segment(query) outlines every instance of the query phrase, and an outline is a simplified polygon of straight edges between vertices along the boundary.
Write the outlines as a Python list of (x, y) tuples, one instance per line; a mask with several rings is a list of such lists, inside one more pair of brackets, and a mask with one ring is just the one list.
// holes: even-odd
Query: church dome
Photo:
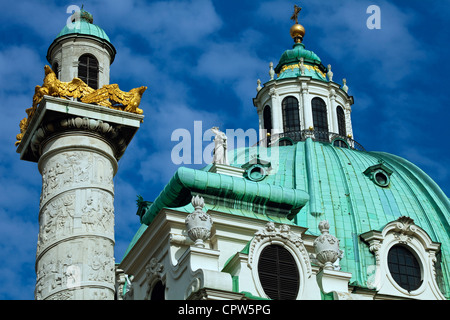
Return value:
[(305, 49), (305, 45), (302, 43), (294, 43), (293, 49), (287, 50), (281, 55), (278, 65), (274, 69), (278, 76), (278, 79), (297, 77), (302, 75), (300, 65), (302, 58), (305, 67), (304, 72), (304, 76), (309, 76), (313, 78), (318, 80), (327, 81), (325, 73), (326, 73), (326, 69), (318, 55), (312, 51)]
[(88, 12), (81, 8), (80, 13), (80, 17), (78, 22), (80, 26), (76, 26), (76, 24), (70, 25), (66, 24), (59, 34), (56, 37), (56, 39), (68, 35), (73, 35), (77, 34), (84, 35), (93, 36), (100, 39), (109, 42), (111, 41), (105, 31), (101, 28), (93, 23), (93, 16)]
[[(375, 265), (374, 255), (370, 251), (370, 246), (362, 240), (361, 235), (372, 230), (381, 231), (389, 223), (405, 216), (414, 220), (415, 224), (425, 230), (433, 241), (441, 244), (442, 257), (450, 255), (450, 201), (436, 183), (418, 167), (401, 157), (382, 152), (370, 152), (338, 147), (331, 143), (323, 143), (308, 139), (285, 146), (280, 146), (278, 161), (271, 159), (264, 159), (271, 162), (272, 172), (266, 168), (265, 179), (258, 179), (258, 184), (266, 184), (306, 191), (309, 195), (309, 200), (292, 221), (296, 225), (308, 228), (308, 232), (314, 235), (321, 235), (318, 226), (320, 221), (327, 220), (330, 225), (330, 232), (340, 240), (341, 246), (345, 251), (340, 262), (341, 269), (352, 273), (350, 284), (366, 288), (369, 280), (368, 267)], [(442, 264), (443, 277), (446, 281), (441, 281), (442, 287), (450, 279), (450, 262), (443, 259)], [(234, 158), (230, 156), (230, 162), (235, 162), (242, 158), (242, 151), (234, 153)], [(450, 288), (441, 288), (444, 294), (448, 296)]]

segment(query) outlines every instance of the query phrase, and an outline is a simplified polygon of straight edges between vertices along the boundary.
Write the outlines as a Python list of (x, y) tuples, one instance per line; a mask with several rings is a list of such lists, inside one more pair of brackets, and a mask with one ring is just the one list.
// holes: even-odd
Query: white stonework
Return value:
[[(137, 300), (150, 299), (153, 287), (160, 280), (165, 287), (164, 298), (168, 300), (191, 299), (227, 299), (238, 300), (247, 299), (246, 293), (266, 298), (257, 274), (257, 262), (262, 249), (269, 244), (280, 244), (287, 248), (294, 257), (299, 269), (301, 285), (297, 299), (321, 299), (320, 289), (315, 275), (321, 270), (311, 262), (310, 255), (314, 252), (313, 242), (316, 237), (305, 234), (306, 228), (290, 225), (268, 224), (261, 220), (222, 212), (208, 211), (214, 221), (210, 240), (205, 241), (205, 248), (198, 248), (189, 238), (184, 224), (186, 213), (164, 208), (155, 218), (138, 241), (120, 263), (119, 268), (129, 277), (134, 277), (132, 295), (126, 293), (124, 298)], [(159, 270), (148, 274), (149, 264), (154, 266), (152, 270)], [(246, 246), (250, 247), (248, 253), (242, 252)], [(118, 291), (118, 297), (125, 292)]]
[(291, 96), (297, 98), (299, 105), (300, 130), (306, 130), (314, 128), (311, 101), (316, 97), (321, 98), (325, 103), (327, 107), (328, 125), (328, 131), (331, 133), (339, 133), (336, 112), (337, 106), (341, 106), (345, 113), (346, 129), (346, 134), (353, 137), (353, 133), (350, 114), (353, 103), (353, 97), (349, 96), (337, 83), (320, 81), (306, 77), (298, 77), (279, 80), (272, 80), (266, 83), (258, 92), (257, 97), (253, 99), (253, 103), (257, 110), (259, 116), (260, 130), (260, 135), (264, 129), (263, 109), (267, 106), (271, 107), (272, 125), (272, 129), (279, 133), (283, 133), (283, 120), (282, 103), (285, 98)]
[(143, 116), (110, 109), (57, 98), (44, 97), (18, 149), (22, 159), (37, 162), (42, 178), (42, 186), (39, 215), (39, 232), (37, 245), (36, 264), (37, 279), (35, 293), (35, 299), (57, 300), (66, 299), (74, 300), (105, 299), (114, 299), (115, 291), (114, 229), (114, 187), (113, 178), (118, 168), (117, 162), (139, 126)]
[[(369, 231), (360, 236), (369, 243), (371, 252), (375, 255), (375, 260), (376, 264), (369, 270), (371, 275), (368, 279), (367, 287), (375, 289), (380, 296), (394, 296), (404, 298), (410, 298), (428, 300), (443, 300), (445, 299), (438, 286), (436, 279), (436, 272), (435, 268), (436, 256), (441, 244), (433, 242), (429, 236), (423, 229), (416, 225), (412, 219), (408, 217), (400, 217), (398, 220), (388, 223), (382, 231)], [(403, 288), (396, 282), (392, 276), (388, 266), (388, 254), (390, 249), (397, 244), (405, 247), (413, 253), (418, 260), (421, 266), (422, 283), (417, 290), (408, 291)]]
[(84, 54), (91, 54), (98, 60), (99, 66), (98, 88), (110, 83), (110, 66), (114, 60), (115, 54), (115, 48), (108, 42), (88, 35), (78, 34), (69, 34), (57, 39), (52, 44), (48, 50), (47, 59), (52, 67), (57, 63), (59, 67), (58, 70), (52, 70), (58, 75), (58, 79), (65, 82), (71, 81), (74, 77), (78, 77), (78, 62), (80, 57)]

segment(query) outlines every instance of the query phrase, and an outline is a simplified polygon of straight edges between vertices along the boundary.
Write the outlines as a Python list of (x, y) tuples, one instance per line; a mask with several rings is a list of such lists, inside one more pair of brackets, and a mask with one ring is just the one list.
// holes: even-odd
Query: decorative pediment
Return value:
[(387, 187), (390, 183), (390, 177), (394, 171), (385, 165), (384, 161), (380, 160), (378, 164), (368, 167), (363, 173), (368, 177), (376, 184), (381, 187)]
[[(375, 265), (367, 267), (367, 284), (368, 288), (377, 290), (379, 294), (394, 295), (420, 299), (444, 299), (444, 298), (438, 287), (436, 280), (436, 256), (440, 248), (440, 244), (432, 241), (432, 240), (424, 229), (415, 224), (414, 220), (409, 217), (403, 216), (389, 223), (381, 231), (374, 230), (361, 234), (361, 238), (368, 243), (370, 252), (374, 253), (375, 259)], [(398, 260), (391, 260), (391, 254), (395, 257), (395, 251), (400, 249), (409, 254), (413, 260), (417, 260), (417, 268), (420, 269), (420, 284), (413, 289), (407, 289), (403, 283), (399, 283), (394, 274), (399, 272), (392, 268), (391, 264), (395, 265)], [(413, 267), (408, 265), (409, 268)]]

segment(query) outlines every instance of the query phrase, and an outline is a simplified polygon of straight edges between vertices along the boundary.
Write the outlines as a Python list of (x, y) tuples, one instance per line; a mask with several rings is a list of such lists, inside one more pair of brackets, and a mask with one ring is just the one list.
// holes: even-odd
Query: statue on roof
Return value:
[(227, 165), (228, 164), (227, 155), (227, 137), (224, 132), (220, 131), (218, 127), (214, 127), (210, 130), (217, 136), (215, 136), (214, 141), (215, 144), (213, 156), (213, 163), (216, 164), (223, 164)]

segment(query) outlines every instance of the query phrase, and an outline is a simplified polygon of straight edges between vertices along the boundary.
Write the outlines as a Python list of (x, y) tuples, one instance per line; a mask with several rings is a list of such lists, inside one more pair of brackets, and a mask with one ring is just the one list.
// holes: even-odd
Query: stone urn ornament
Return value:
[(213, 222), (211, 216), (207, 213), (203, 211), (204, 203), (204, 199), (197, 195), (192, 198), (191, 202), (195, 210), (186, 217), (185, 222), (187, 231), (190, 238), (194, 242), (196, 247), (205, 247), (204, 242), (209, 239), (211, 233), (211, 229)]
[(329, 270), (334, 270), (333, 264), (337, 261), (337, 259), (342, 257), (342, 252), (339, 248), (339, 239), (329, 233), (330, 226), (328, 221), (324, 220), (319, 223), (319, 230), (321, 231), (321, 235), (315, 239), (314, 244), (315, 251), (316, 255), (316, 259), (323, 264), (323, 268)]

